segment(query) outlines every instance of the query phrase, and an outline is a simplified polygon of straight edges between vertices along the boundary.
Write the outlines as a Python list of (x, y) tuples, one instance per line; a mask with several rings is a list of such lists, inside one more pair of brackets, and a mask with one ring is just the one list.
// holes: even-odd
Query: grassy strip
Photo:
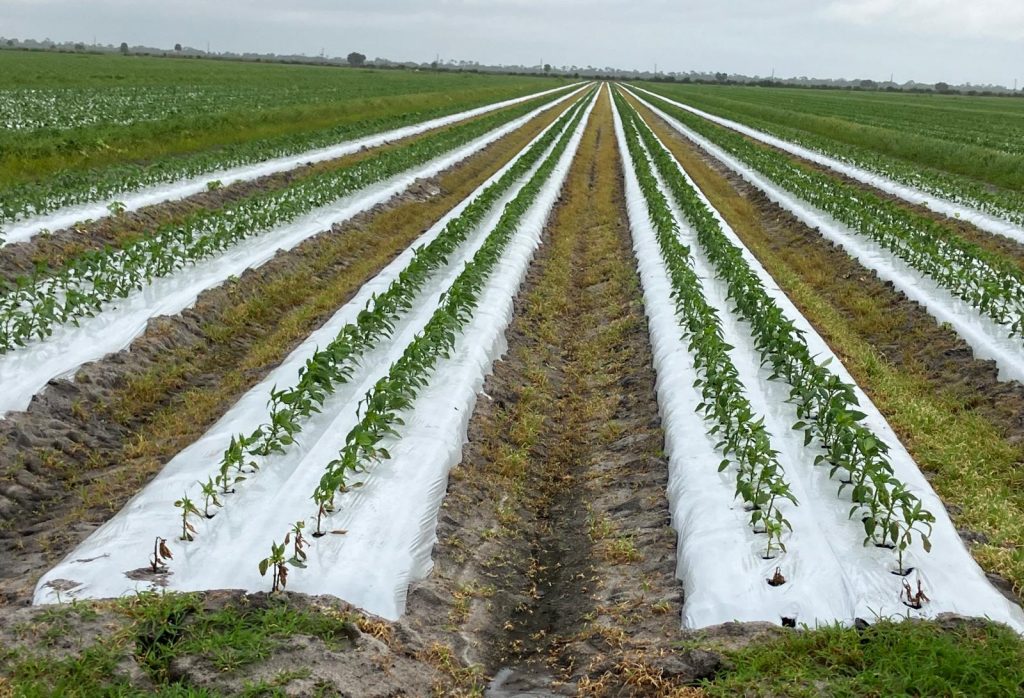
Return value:
[(882, 314), (873, 298), (852, 286), (847, 303), (859, 310), (852, 320), (823, 298), (819, 290), (830, 282), (833, 270), (819, 267), (810, 256), (775, 254), (767, 243), (757, 209), (705, 163), (696, 149), (684, 143), (647, 109), (640, 107), (641, 113), (724, 218), (808, 320), (813, 324), (886, 418), (917, 463), (933, 476), (931, 483), (946, 503), (958, 506), (960, 513), (954, 517), (958, 525), (985, 534), (989, 542), (971, 544), (972, 553), (984, 568), (1008, 578), (1018, 593), (1024, 592), (1024, 477), (1019, 464), (1024, 461), (1024, 444), (1010, 443), (997, 427), (972, 410), (968, 400), (937, 388), (920, 366), (893, 363), (863, 337), (870, 336), (868, 328), (887, 325), (893, 319)]
[(1024, 644), (1016, 633), (1004, 627), (980, 621), (948, 621), (937, 623), (910, 621), (895, 623), (884, 621), (860, 631), (836, 626), (785, 634), (767, 642), (755, 642), (742, 649), (725, 652), (734, 666), (691, 695), (722, 696), (847, 696), (853, 698), (903, 696), (1018, 696), (1024, 683)]
[[(115, 601), (57, 606), (46, 610), (36, 619), (15, 629), (20, 639), (27, 641), (26, 647), (0, 648), (0, 695), (13, 695), (21, 698), (52, 696), (92, 698), (96, 696), (176, 696), (196, 698), (219, 695), (211, 690), (186, 686), (173, 677), (172, 661), (188, 658), (205, 664), (229, 677), (265, 660), (284, 647), (290, 637), (316, 638), (328, 652), (345, 652), (359, 635), (360, 616), (325, 605), (319, 606), (291, 602), (287, 597), (243, 597), (218, 607), (205, 603), (201, 594), (146, 594)], [(90, 642), (77, 638), (70, 653), (64, 649), (78, 630), (103, 618), (104, 632)], [(249, 683), (240, 695), (284, 695), (266, 682)], [(134, 664), (143, 671), (127, 669)]]

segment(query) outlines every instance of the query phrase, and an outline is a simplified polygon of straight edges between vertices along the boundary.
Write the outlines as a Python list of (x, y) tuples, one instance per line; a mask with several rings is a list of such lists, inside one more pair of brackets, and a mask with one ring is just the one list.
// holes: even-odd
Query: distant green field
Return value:
[(300, 152), (566, 84), (559, 79), (428, 72), (128, 56), (0, 51), (0, 222), (113, 195), (214, 170)]
[(250, 142), (312, 133), (381, 120), (415, 121), (557, 86), (558, 80), (470, 74), (364, 69), (145, 57), (0, 51), (0, 188), (40, 181), (69, 170), (100, 169), (125, 163), (146, 163)]
[(1012, 220), (1024, 220), (1024, 99), (951, 95), (771, 88), (732, 86), (648, 83), (641, 86), (715, 115), (728, 118), (952, 200), (962, 201)]

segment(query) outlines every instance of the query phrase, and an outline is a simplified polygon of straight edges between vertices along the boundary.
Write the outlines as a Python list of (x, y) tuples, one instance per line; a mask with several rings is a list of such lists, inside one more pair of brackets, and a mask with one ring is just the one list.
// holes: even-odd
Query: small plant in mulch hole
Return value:
[(181, 509), (182, 529), (180, 540), (187, 541), (193, 541), (196, 530), (194, 526), (189, 522), (188, 517), (191, 515), (202, 516), (202, 514), (188, 497), (186, 493), (182, 498), (174, 502), (174, 506)]
[(907, 567), (905, 568), (901, 568), (890, 570), (890, 573), (897, 576), (906, 577), (913, 572), (917, 568), (913, 567)]
[(156, 574), (167, 571), (166, 561), (173, 559), (173, 556), (167, 544), (167, 540), (163, 537), (157, 536), (154, 542), (152, 557), (150, 560), (150, 567), (153, 573)]
[(776, 566), (773, 576), (765, 579), (770, 586), (776, 587), (785, 584), (787, 580), (781, 572), (781, 568)]
[(211, 513), (209, 508), (211, 503), (218, 507), (223, 506), (218, 497), (217, 485), (211, 476), (206, 483), (199, 482), (204, 500), (204, 516), (208, 519), (213, 518), (215, 514)]
[(920, 579), (917, 580), (917, 589), (915, 593), (908, 581), (905, 579), (902, 580), (903, 586), (900, 596), (901, 601), (910, 608), (915, 609), (921, 609), (925, 602), (930, 600), (924, 592), (922, 587), (922, 583)]
[(287, 580), (287, 561), (285, 555), (286, 544), (279, 545), (272, 541), (271, 554), (259, 562), (259, 569), (261, 576), (265, 576), (268, 570), (272, 570), (272, 593), (276, 592), (285, 588)]

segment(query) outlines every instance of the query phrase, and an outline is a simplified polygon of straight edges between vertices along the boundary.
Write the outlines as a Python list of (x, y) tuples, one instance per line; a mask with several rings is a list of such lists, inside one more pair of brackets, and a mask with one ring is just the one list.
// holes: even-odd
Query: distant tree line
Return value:
[(620, 79), (646, 80), (656, 82), (758, 86), (768, 88), (785, 88), (954, 94), (1023, 97), (1024, 92), (996, 86), (951, 85), (945, 82), (930, 84), (908, 82), (901, 85), (891, 82), (879, 82), (870, 79), (848, 80), (829, 80), (809, 78), (765, 78), (731, 74), (723, 72), (701, 73), (656, 72), (618, 69), (613, 67), (597, 68), (593, 66), (554, 66), (548, 63), (529, 66), (483, 65), (474, 61), (434, 61), (419, 63), (411, 61), (397, 62), (378, 57), (370, 61), (362, 52), (352, 51), (343, 58), (337, 57), (222, 52), (216, 53), (174, 43), (173, 52), (150, 47), (131, 46), (125, 41), (118, 45), (87, 45), (82, 42), (55, 42), (51, 40), (22, 40), (0, 37), (0, 49), (106, 54), (115, 53), (143, 56), (353, 67), (357, 68), (431, 70), (449, 72), (494, 73), (512, 75), (584, 78), (613, 80)]

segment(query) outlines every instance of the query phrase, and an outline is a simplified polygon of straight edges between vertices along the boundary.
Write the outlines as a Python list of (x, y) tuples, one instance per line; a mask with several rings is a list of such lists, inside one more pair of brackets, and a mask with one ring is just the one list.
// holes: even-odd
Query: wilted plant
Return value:
[(167, 539), (157, 536), (154, 543), (152, 556), (150, 560), (151, 571), (156, 574), (167, 569), (165, 562), (174, 558), (167, 544)]
[(192, 541), (196, 532), (195, 527), (189, 522), (188, 517), (191, 515), (202, 516), (201, 512), (197, 509), (193, 502), (189, 499), (186, 493), (183, 497), (174, 502), (174, 506), (181, 509), (182, 529), (180, 540), (187, 541)]
[(294, 523), (291, 530), (286, 536), (284, 540), (285, 546), (292, 542), (293, 548), (292, 557), (287, 561), (291, 566), (299, 568), (306, 568), (306, 563), (307, 555), (304, 549), (308, 542), (304, 537), (303, 532), (305, 525), (304, 521), (300, 520)]
[(900, 597), (904, 604), (911, 608), (916, 609), (922, 608), (924, 604), (930, 600), (928, 596), (924, 593), (921, 580), (917, 579), (916, 588), (916, 593), (907, 580), (903, 578), (902, 583), (903, 588)]

